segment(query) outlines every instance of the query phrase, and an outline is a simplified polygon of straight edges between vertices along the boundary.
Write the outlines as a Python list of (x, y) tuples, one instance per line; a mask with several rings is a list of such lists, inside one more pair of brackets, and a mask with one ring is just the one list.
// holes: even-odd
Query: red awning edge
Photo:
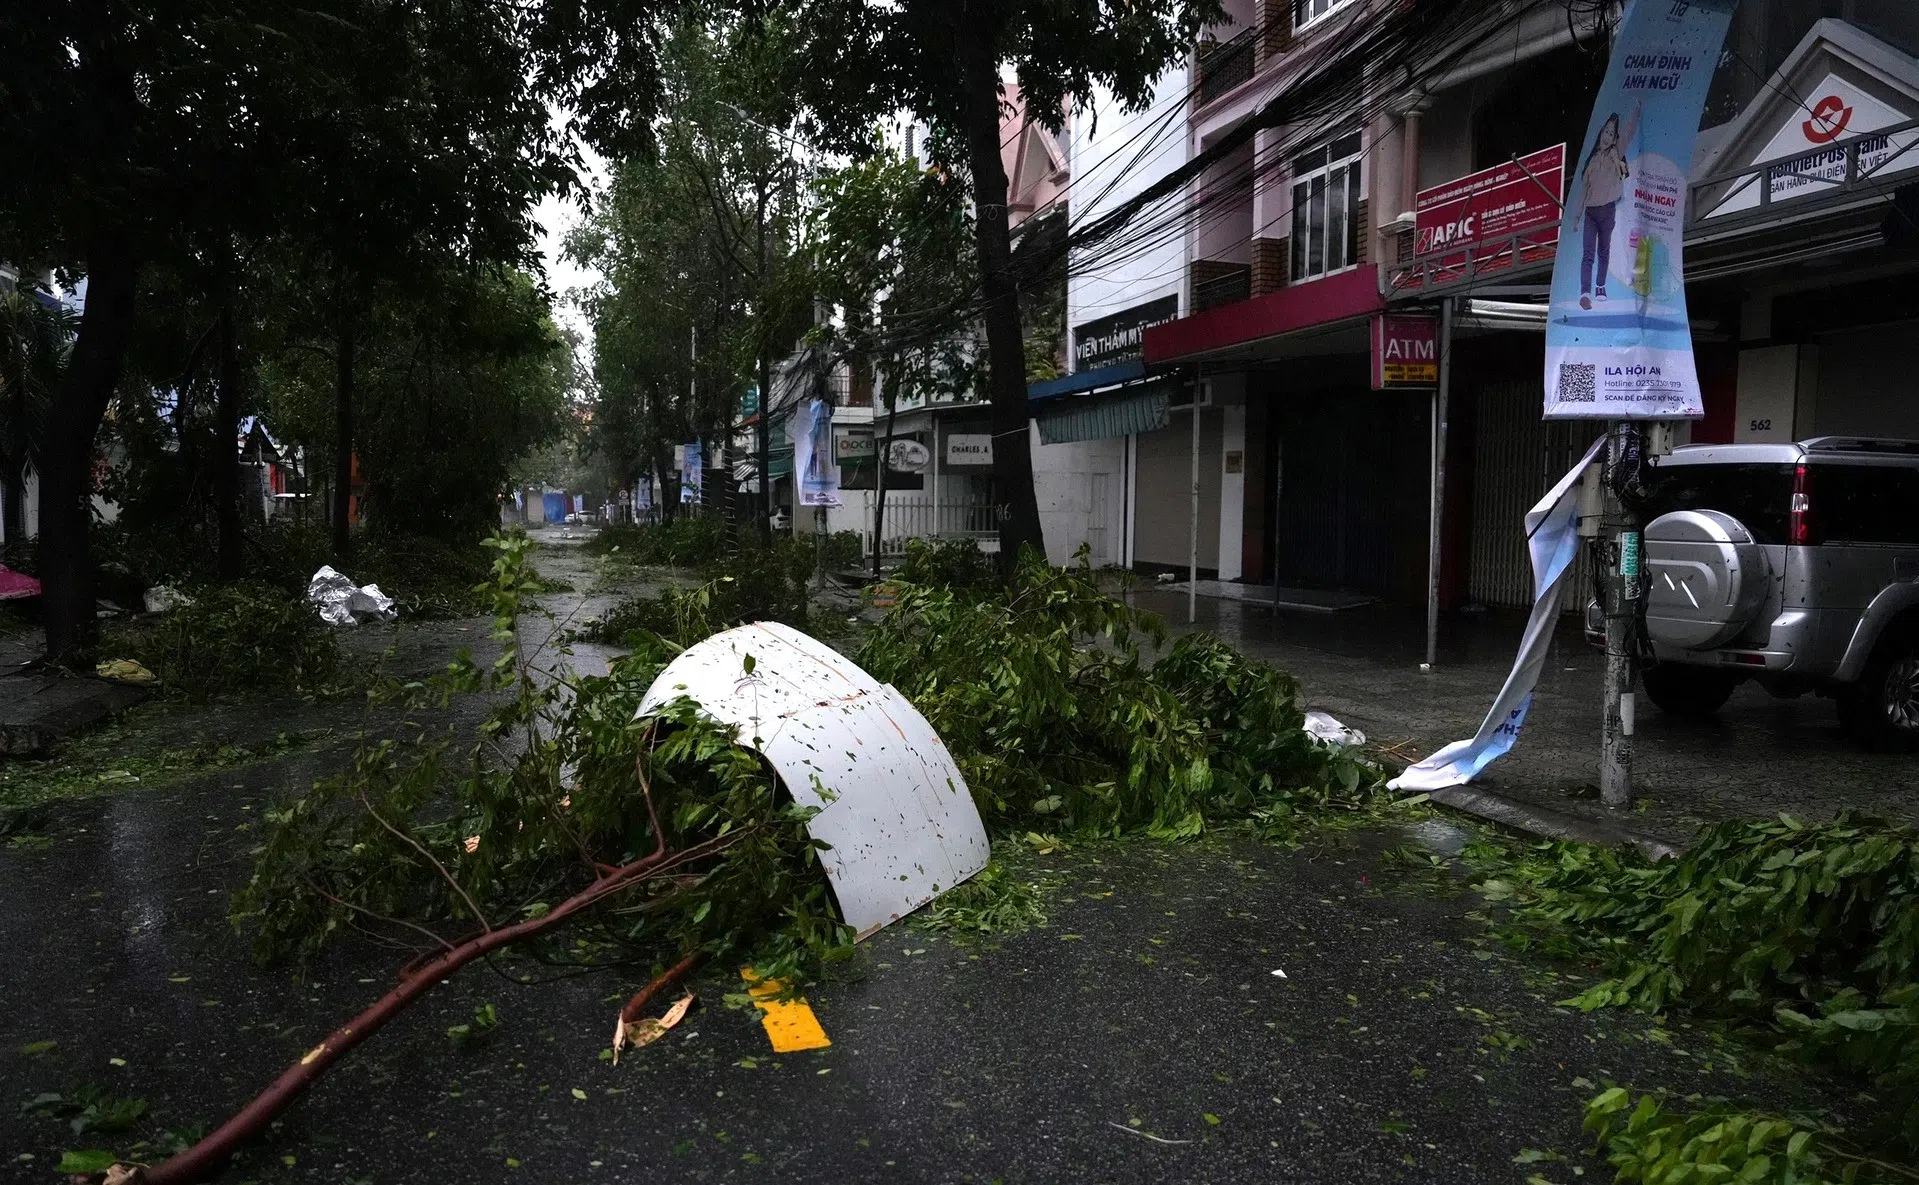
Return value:
[(1355, 269), (1212, 309), (1146, 329), (1144, 336), (1145, 361), (1149, 367), (1174, 363), (1191, 356), (1301, 330), (1365, 316), (1385, 310), (1375, 267), (1363, 264)]

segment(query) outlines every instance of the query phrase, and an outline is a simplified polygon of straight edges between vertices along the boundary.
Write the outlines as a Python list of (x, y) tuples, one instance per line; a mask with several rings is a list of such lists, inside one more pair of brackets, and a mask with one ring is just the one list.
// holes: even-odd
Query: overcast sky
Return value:
[[(574, 297), (577, 290), (591, 286), (601, 278), (598, 269), (584, 268), (561, 257), (567, 233), (582, 220), (577, 201), (550, 196), (537, 207), (535, 219), (540, 228), (539, 242), (547, 282), (556, 297), (555, 320), (581, 334), (588, 356), (581, 360), (590, 365), (592, 331)], [(597, 194), (604, 189), (607, 178), (606, 161), (589, 148), (582, 146), (586, 184)], [(555, 113), (556, 123), (561, 117)]]

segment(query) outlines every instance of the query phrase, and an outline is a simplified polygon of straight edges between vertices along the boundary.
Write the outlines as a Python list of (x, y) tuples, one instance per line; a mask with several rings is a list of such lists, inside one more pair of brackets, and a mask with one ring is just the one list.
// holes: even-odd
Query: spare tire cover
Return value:
[(1665, 514), (1648, 525), (1644, 532), (1647, 585), (1646, 623), (1653, 641), (1686, 649), (1705, 649), (1723, 644), (1741, 633), (1757, 614), (1770, 588), (1770, 563), (1764, 549), (1739, 520), (1716, 510), (1683, 510)]

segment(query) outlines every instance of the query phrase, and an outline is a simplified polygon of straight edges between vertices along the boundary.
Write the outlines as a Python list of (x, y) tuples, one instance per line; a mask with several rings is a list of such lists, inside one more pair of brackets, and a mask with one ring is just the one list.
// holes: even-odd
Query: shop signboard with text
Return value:
[(1772, 136), (1750, 155), (1747, 164), (1755, 166), (1797, 153), (1791, 160), (1747, 173), (1733, 180), (1701, 217), (1714, 218), (1756, 209), (1762, 204), (1760, 172), (1764, 172), (1765, 202), (1776, 204), (1840, 193), (1847, 181), (1849, 167), (1865, 185), (1888, 181), (1892, 175), (1919, 169), (1919, 128), (1912, 127), (1912, 112), (1895, 108), (1837, 72), (1829, 71), (1817, 85), (1779, 105), (1780, 112)]
[(1429, 315), (1386, 313), (1373, 316), (1371, 328), (1371, 385), (1374, 390), (1423, 389), (1436, 387), (1438, 383), (1438, 342), (1437, 319)]
[(951, 433), (945, 439), (945, 464), (949, 466), (991, 466), (993, 462), (992, 436), (987, 433)]
[(870, 428), (836, 428), (834, 443), (834, 454), (836, 462), (842, 464), (871, 463), (876, 455), (874, 430)]
[(1124, 363), (1143, 361), (1143, 336), (1146, 329), (1176, 319), (1178, 315), (1178, 296), (1166, 296), (1075, 327), (1073, 334), (1074, 366), (1075, 372), (1086, 372)]
[(1465, 279), (1511, 269), (1515, 264), (1551, 260), (1557, 243), (1565, 172), (1566, 144), (1562, 143), (1422, 191), (1415, 198), (1413, 266), (1394, 276), (1394, 287), (1401, 290)]

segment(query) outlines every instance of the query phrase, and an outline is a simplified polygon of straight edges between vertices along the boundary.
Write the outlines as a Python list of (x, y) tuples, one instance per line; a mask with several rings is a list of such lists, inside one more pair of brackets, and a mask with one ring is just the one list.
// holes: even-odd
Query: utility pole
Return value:
[[(697, 323), (690, 326), (689, 391), (688, 414), (690, 420), (697, 421)], [(694, 508), (690, 513), (697, 515), (701, 499), (701, 489), (697, 487), (692, 491), (693, 499), (691, 504)], [(703, 456), (701, 470), (701, 485), (703, 485), (705, 464), (708, 459)], [(695, 431), (695, 440), (699, 439)]]
[[(759, 351), (759, 393), (755, 443), (759, 490), (755, 500), (759, 536), (770, 543), (774, 505), (770, 475), (770, 436), (769, 413), (771, 390), (771, 362), (766, 335), (766, 301), (769, 286), (767, 233), (769, 186), (766, 167), (762, 167), (759, 177), (756, 206), (757, 268), (756, 310), (761, 316)], [(771, 143), (763, 136), (767, 157), (771, 155)], [(799, 508), (796, 495), (794, 503), (795, 519)], [(796, 472), (793, 480), (797, 491), (799, 476)]]
[(1190, 409), (1191, 421), (1189, 527), (1189, 558), (1187, 590), (1187, 621), (1189, 625), (1196, 624), (1197, 582), (1197, 563), (1199, 548), (1201, 481), (1199, 465), (1199, 455), (1201, 435), (1200, 412), (1202, 394), (1205, 389), (1204, 369), (1202, 365), (1195, 380)]
[(1609, 424), (1604, 487), (1607, 535), (1610, 541), (1603, 553), (1608, 568), (1604, 578), (1606, 659), (1600, 787), (1602, 802), (1609, 808), (1624, 808), (1631, 803), (1637, 649), (1636, 630), (1640, 595), (1641, 539), (1639, 522), (1625, 495), (1636, 482), (1644, 450), (1639, 425), (1631, 420)]
[(1454, 300), (1449, 296), (1441, 304), (1437, 338), (1438, 342), (1437, 381), (1431, 404), (1431, 488), (1429, 514), (1429, 541), (1425, 660), (1420, 669), (1430, 672), (1436, 663), (1441, 569), (1443, 554), (1442, 543), (1450, 385), (1451, 355), (1454, 318)]

